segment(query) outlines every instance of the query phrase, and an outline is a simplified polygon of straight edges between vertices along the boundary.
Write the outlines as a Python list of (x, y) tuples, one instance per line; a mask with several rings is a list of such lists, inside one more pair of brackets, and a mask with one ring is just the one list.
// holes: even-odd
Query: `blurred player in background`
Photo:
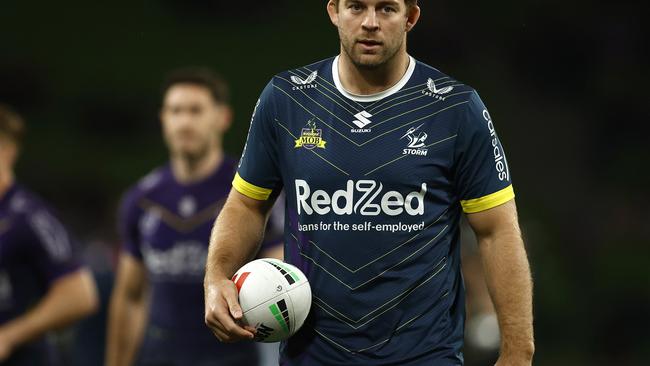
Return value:
[[(227, 86), (218, 76), (206, 69), (185, 69), (171, 73), (163, 86), (163, 103), (160, 115), (165, 139), (170, 155), (170, 164), (154, 170), (126, 193), (122, 203), (119, 219), (123, 246), (110, 305), (106, 357), (106, 366), (140, 365), (191, 366), (211, 365), (215, 366), (256, 365), (258, 361), (256, 345), (250, 342), (232, 345), (215, 344), (212, 334), (204, 327), (202, 282), (211, 227), (227, 196), (237, 165), (236, 160), (224, 155), (222, 144), (223, 135), (231, 124), (232, 114), (228, 102)], [(260, 256), (282, 257), (281, 236), (268, 233), (266, 241)]]
[(498, 358), (500, 337), (497, 315), (491, 300), (485, 277), (478, 244), (475, 235), (465, 218), (461, 223), (461, 242), (462, 272), (467, 296), (466, 303), (465, 340), (463, 351), (465, 356), (465, 366), (476, 366), (493, 365)]
[(313, 294), (312, 312), (300, 331), (282, 345), (282, 366), (349, 365), (455, 366), (463, 364), (464, 293), (460, 265), (460, 218), (464, 213), (477, 236), (488, 285), (497, 313), (502, 336), (498, 366), (530, 366), (534, 350), (532, 320), (532, 285), (529, 266), (519, 228), (510, 171), (490, 114), (474, 89), (411, 57), (406, 51), (407, 34), (419, 20), (420, 10), (416, 0), (330, 0), (327, 4), (328, 15), (340, 34), (340, 55), (276, 75), (263, 91), (254, 111), (246, 147), (228, 199), (214, 228), (206, 272), (206, 322), (223, 343), (252, 338), (254, 330), (236, 323), (242, 316), (231, 274), (254, 252), (276, 191), (282, 188), (286, 190), (285, 259), (300, 268), (309, 278)]
[(48, 332), (61, 328), (94, 312), (98, 303), (95, 284), (90, 272), (78, 262), (71, 237), (50, 208), (39, 198), (15, 182), (14, 165), (18, 156), (24, 128), (21, 118), (7, 106), (0, 105), (0, 365), (31, 365), (36, 366), (57, 365), (60, 361), (55, 348), (47, 339)]

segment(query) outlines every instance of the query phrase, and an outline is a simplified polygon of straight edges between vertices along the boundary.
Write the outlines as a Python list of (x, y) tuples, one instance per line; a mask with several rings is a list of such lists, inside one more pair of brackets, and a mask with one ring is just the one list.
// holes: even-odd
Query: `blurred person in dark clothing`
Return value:
[(466, 220), (462, 220), (461, 227), (461, 240), (462, 272), (467, 295), (466, 302), (465, 343), (464, 345), (465, 366), (474, 366), (493, 365), (498, 360), (500, 341), (500, 334), (497, 316), (487, 285), (478, 244), (475, 236)]
[(14, 167), (19, 152), (24, 126), (21, 118), (7, 106), (0, 105), (0, 365), (54, 365), (59, 363), (56, 348), (46, 339), (49, 332), (66, 326), (94, 312), (98, 303), (95, 284), (91, 274), (78, 260), (71, 237), (56, 216), (53, 210), (37, 196), (15, 182)]
[[(106, 356), (106, 365), (111, 366), (137, 364), (150, 366), (157, 365), (254, 365), (258, 363), (257, 347), (251, 342), (232, 345), (218, 344), (204, 324), (203, 279), (209, 239), (213, 222), (224, 203), (237, 167), (236, 160), (225, 155), (222, 146), (223, 136), (231, 123), (232, 113), (228, 103), (227, 86), (218, 76), (206, 69), (185, 69), (171, 73), (163, 87), (163, 103), (160, 115), (164, 136), (170, 155), (170, 163), (154, 170), (128, 191), (124, 196), (119, 215), (120, 233), (123, 245), (110, 306)], [(279, 236), (273, 241), (272, 234), (262, 247), (262, 256), (280, 257), (283, 253)]]

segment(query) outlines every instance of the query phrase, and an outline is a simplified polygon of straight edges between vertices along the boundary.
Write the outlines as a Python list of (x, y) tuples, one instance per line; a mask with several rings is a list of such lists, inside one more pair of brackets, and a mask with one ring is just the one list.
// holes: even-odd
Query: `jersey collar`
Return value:
[(351, 93), (344, 89), (340, 80), (338, 66), (339, 56), (336, 56), (332, 64), (332, 76), (336, 87), (341, 94), (349, 99), (359, 102), (374, 102), (392, 95), (402, 89), (410, 79), (415, 69), (416, 63), (414, 58), (409, 55), (409, 65), (405, 74), (395, 85), (381, 92), (368, 95), (360, 95)]

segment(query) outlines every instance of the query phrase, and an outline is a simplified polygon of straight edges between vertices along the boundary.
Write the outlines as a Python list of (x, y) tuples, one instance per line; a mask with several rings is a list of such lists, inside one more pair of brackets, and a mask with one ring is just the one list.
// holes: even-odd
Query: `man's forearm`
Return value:
[(206, 280), (229, 278), (241, 266), (253, 258), (258, 249), (263, 237), (267, 218), (259, 209), (246, 204), (239, 199), (233, 199), (232, 195), (241, 195), (237, 192), (231, 192), (231, 195), (221, 212), (212, 231), (208, 256), (206, 264)]
[(67, 325), (88, 315), (97, 309), (98, 303), (95, 285), (90, 273), (84, 269), (61, 278), (55, 283), (45, 296), (32, 310), (2, 326), (1, 330), (6, 338), (10, 340), (14, 347), (30, 341), (43, 335), (47, 332)]
[(107, 343), (105, 361), (105, 366), (127, 366), (133, 364), (138, 349), (142, 341), (147, 315), (147, 302), (143, 299), (134, 300), (120, 299), (114, 297), (111, 301), (109, 313)]
[(529, 264), (519, 229), (515, 226), (510, 230), (495, 233), (487, 237), (478, 238), (488, 287), (497, 312), (501, 333), (501, 355), (510, 355), (514, 358), (524, 360), (531, 359), (534, 351), (532, 300), (532, 282)]

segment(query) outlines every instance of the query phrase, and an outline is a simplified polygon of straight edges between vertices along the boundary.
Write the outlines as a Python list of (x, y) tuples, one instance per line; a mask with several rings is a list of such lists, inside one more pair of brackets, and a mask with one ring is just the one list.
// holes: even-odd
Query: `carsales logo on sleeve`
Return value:
[(497, 136), (493, 122), (487, 110), (483, 110), (483, 118), (486, 120), (488, 129), (489, 130), (493, 149), (493, 153), (495, 165), (495, 168), (501, 181), (510, 180), (509, 170), (506, 158), (501, 145)]
[(261, 101), (261, 98), (257, 100), (257, 101), (252, 114), (246, 141), (238, 164), (238, 169), (240, 168), (247, 150), (248, 139), (250, 136), (250, 131), (252, 127), (256, 113)]

